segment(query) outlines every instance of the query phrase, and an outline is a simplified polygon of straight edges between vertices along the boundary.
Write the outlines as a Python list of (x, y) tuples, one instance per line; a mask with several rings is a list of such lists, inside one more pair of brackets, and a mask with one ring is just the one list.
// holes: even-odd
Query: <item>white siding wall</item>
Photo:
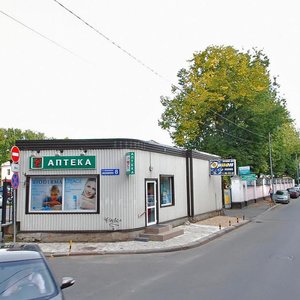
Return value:
[[(120, 149), (122, 150), (88, 150), (87, 155), (96, 155), (96, 170), (29, 170), (29, 159), (31, 151), (26, 152), (22, 150), (20, 163), (21, 171), (21, 183), (18, 192), (18, 218), (22, 231), (66, 231), (111, 230), (113, 229), (106, 218), (115, 219), (119, 220), (115, 229), (129, 229), (145, 227), (145, 183), (145, 178), (152, 178), (159, 179), (159, 174), (174, 175), (175, 191), (176, 195), (175, 200), (177, 205), (170, 207), (165, 207), (160, 209), (159, 214), (159, 222), (175, 219), (187, 215), (186, 184), (186, 175), (185, 158), (153, 153), (142, 151), (135, 151), (136, 167), (135, 175), (125, 175), (125, 153), (133, 150)], [(26, 175), (68, 175), (101, 174), (101, 169), (107, 169), (109, 168), (120, 168), (120, 176), (100, 176), (100, 214), (70, 214), (66, 213), (48, 214), (25, 214), (26, 196)], [(62, 155), (65, 156), (76, 156), (80, 154), (80, 150), (65, 150)], [(40, 156), (50, 156), (55, 155), (55, 151), (41, 151)], [(153, 168), (152, 172), (149, 170), (150, 164)]]
[[(176, 205), (172, 206), (160, 207), (158, 204), (159, 214), (159, 222), (163, 222), (176, 219), (187, 216), (187, 207), (186, 166), (186, 158), (166, 155), (155, 153), (141, 152), (141, 160), (145, 162), (145, 169), (141, 170), (141, 177), (148, 178), (158, 179), (158, 199), (160, 199), (159, 180), (159, 175), (167, 175), (174, 176), (174, 182), (175, 204)], [(151, 173), (149, 170), (150, 162), (153, 169)], [(144, 164), (140, 163), (141, 167)]]
[[(21, 176), (21, 185), (18, 191), (18, 219), (21, 223), (21, 230), (27, 231), (34, 230), (42, 230), (46, 231), (50, 230), (57, 231), (90, 230), (112, 230), (112, 228), (105, 218), (116, 219), (121, 220), (116, 224), (120, 225), (115, 229), (127, 229), (143, 227), (145, 223), (143, 219), (136, 218), (139, 212), (144, 211), (144, 200), (141, 204), (137, 195), (139, 191), (138, 186), (144, 181), (139, 178), (138, 174), (130, 176), (125, 175), (125, 153), (129, 151), (123, 150), (89, 150), (87, 155), (96, 155), (96, 170), (61, 170), (57, 171), (49, 170), (29, 170), (29, 157), (32, 152), (22, 153), (21, 160), (22, 169), (29, 175), (71, 175), (100, 174), (102, 168), (120, 168), (120, 176), (100, 176), (100, 214), (65, 214), (61, 213), (55, 214), (31, 214), (25, 215), (25, 198), (26, 194), (25, 185), (25, 176)], [(79, 150), (65, 150), (63, 154), (64, 156), (81, 154)], [(40, 156), (55, 155), (54, 151), (41, 151)]]
[(222, 197), (221, 176), (209, 176), (209, 161), (202, 160), (198, 159), (193, 159), (193, 172), (194, 204), (194, 214), (196, 215), (218, 210), (222, 209)]

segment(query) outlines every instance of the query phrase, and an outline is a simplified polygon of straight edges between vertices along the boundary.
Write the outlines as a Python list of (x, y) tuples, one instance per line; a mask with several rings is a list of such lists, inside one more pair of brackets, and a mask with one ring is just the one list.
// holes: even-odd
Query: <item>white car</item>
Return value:
[(286, 190), (277, 190), (275, 194), (273, 195), (273, 199), (275, 202), (282, 203), (286, 203), (286, 204), (290, 202), (290, 195), (288, 191)]

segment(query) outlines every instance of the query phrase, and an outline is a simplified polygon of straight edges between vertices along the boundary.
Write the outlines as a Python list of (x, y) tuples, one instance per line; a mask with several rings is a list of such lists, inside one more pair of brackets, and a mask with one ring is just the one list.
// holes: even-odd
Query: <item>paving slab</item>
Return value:
[(161, 252), (179, 251), (199, 246), (208, 242), (224, 234), (250, 222), (257, 216), (277, 206), (269, 201), (259, 201), (261, 202), (249, 205), (241, 209), (224, 209), (224, 215), (214, 217), (194, 223), (187, 222), (183, 225), (176, 227), (183, 230), (184, 233), (171, 239), (163, 241), (132, 241), (114, 242), (84, 243), (76, 242), (70, 243), (38, 243), (38, 244), (46, 256), (51, 257), (63, 256), (86, 255), (122, 254), (156, 253)]

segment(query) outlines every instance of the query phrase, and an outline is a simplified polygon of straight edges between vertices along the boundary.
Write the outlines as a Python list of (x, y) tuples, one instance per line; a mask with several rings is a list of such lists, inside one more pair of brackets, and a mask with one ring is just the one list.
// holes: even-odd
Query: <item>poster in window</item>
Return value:
[(31, 178), (31, 198), (30, 207), (31, 211), (62, 211), (62, 203), (63, 199), (62, 195), (63, 191), (63, 179), (55, 177), (51, 178), (52, 177), (41, 177), (37, 178)]
[(97, 181), (96, 177), (65, 177), (64, 202), (64, 211), (96, 211), (97, 207)]
[(172, 178), (170, 177), (161, 177), (161, 205), (164, 206), (172, 205), (173, 200), (172, 193)]

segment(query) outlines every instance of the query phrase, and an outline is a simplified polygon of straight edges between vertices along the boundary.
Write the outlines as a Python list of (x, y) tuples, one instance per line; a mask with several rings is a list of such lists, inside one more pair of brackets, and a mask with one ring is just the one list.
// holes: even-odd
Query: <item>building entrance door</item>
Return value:
[(145, 191), (146, 197), (146, 222), (147, 226), (155, 224), (157, 224), (157, 181), (155, 180), (146, 180)]

